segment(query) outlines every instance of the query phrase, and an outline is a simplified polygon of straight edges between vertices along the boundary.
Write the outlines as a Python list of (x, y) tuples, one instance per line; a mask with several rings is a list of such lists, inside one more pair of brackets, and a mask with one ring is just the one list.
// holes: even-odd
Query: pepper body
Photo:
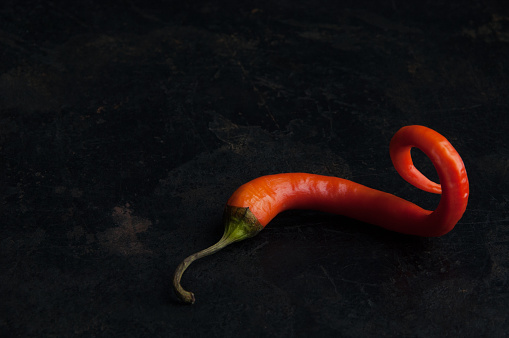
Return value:
[[(413, 185), (425, 191), (442, 195), (438, 206), (434, 211), (426, 210), (408, 201), (388, 193), (373, 189), (342, 178), (302, 173), (291, 173), (263, 176), (255, 179), (239, 187), (228, 200), (224, 213), (225, 230), (222, 238), (215, 244), (208, 248), (186, 258), (177, 268), (174, 275), (173, 286), (178, 297), (186, 303), (195, 303), (194, 294), (183, 289), (180, 282), (183, 273), (194, 260), (214, 253), (232, 243), (254, 236), (261, 230), (280, 212), (291, 209), (309, 209), (344, 215), (394, 231), (407, 234), (430, 237), (441, 236), (452, 230), (466, 209), (469, 193), (469, 184), (467, 175), (462, 159), (446, 138), (431, 129), (421, 126), (408, 126), (400, 129), (393, 137), (390, 144), (390, 155), (395, 168), (404, 179)], [(431, 181), (414, 166), (411, 156), (411, 147), (417, 147), (428, 156), (438, 173), (440, 184)]]
[[(279, 213), (291, 209), (310, 209), (343, 215), (405, 234), (431, 237), (443, 235), (451, 230), (464, 213), (468, 201), (469, 187), (467, 175), (462, 159), (446, 138), (431, 129), (421, 126), (407, 126), (399, 130), (391, 140), (390, 149), (391, 158), (396, 169), (405, 180), (417, 187), (429, 192), (442, 194), (441, 201), (435, 211), (426, 210), (408, 201), (388, 193), (373, 189), (342, 178), (302, 173), (291, 173), (263, 176), (255, 179), (239, 187), (228, 200), (227, 205), (248, 208), (264, 227)], [(430, 159), (437, 171), (441, 184), (430, 181), (413, 165), (410, 151), (413, 146), (421, 149)]]
[(376, 190), (348, 180), (334, 177), (301, 173), (292, 173), (290, 174), (279, 174), (260, 177), (240, 187), (228, 201), (228, 205), (248, 208), (264, 227), (280, 212), (293, 209), (309, 209), (342, 215), (384, 227), (390, 230), (411, 233), (414, 227), (409, 227), (408, 219), (423, 221), (431, 212), (421, 208), (414, 204), (391, 194)]

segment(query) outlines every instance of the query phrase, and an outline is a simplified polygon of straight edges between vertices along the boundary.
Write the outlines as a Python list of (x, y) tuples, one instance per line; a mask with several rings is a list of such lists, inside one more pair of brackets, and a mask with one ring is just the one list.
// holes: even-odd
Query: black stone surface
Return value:
[[(0, 216), (0, 336), (37, 337), (138, 337), (389, 336), (422, 337), (505, 337), (509, 329), (509, 12), (507, 1), (400, 1), (191, 1), (4, 1), (0, 6)], [(230, 194), (241, 184), (264, 174), (298, 171), (340, 176), (411, 200), (432, 210), (440, 198), (412, 188), (397, 175), (388, 156), (389, 139), (400, 127), (410, 124), (423, 124), (445, 135), (461, 154), (469, 173), (471, 195), (467, 212), (453, 231), (440, 238), (418, 238), (396, 234), (348, 218), (307, 211), (292, 211), (279, 215), (257, 236), (193, 264), (182, 279), (184, 287), (195, 292), (198, 301), (192, 307), (179, 304), (169, 285), (174, 269), (183, 258), (216, 242), (222, 234), (221, 211)], [(436, 177), (428, 161), (416, 152), (416, 162), (429, 177)]]

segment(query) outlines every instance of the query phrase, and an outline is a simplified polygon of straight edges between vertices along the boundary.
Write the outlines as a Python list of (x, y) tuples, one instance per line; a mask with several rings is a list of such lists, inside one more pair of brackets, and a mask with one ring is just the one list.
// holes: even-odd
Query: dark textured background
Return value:
[[(0, 336), (13, 336), (275, 336), (476, 336), (505, 337), (509, 329), (509, 8), (507, 1), (399, 1), (265, 1), (252, 4), (247, 1), (93, 1), (5, 1), (0, 6), (0, 151), (1, 157)], [(396, 174), (388, 155), (389, 139), (402, 125), (423, 124), (445, 135), (461, 154), (469, 173), (471, 195), (467, 212), (452, 233), (432, 239), (399, 235), (343, 217), (304, 211), (284, 212), (256, 237), (236, 244), (189, 267), (182, 284), (197, 294), (196, 305), (179, 305), (169, 285), (174, 269), (184, 257), (215, 242), (222, 234), (221, 213), (226, 200), (240, 184), (264, 174), (298, 171), (340, 176), (411, 200), (426, 208), (435, 208), (440, 197), (413, 189)], [(437, 177), (426, 159), (416, 151), (416, 162), (430, 177)]]

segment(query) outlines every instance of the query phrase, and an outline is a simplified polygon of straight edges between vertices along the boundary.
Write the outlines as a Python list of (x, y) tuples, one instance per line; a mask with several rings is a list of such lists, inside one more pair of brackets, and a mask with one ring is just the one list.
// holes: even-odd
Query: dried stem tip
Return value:
[(186, 258), (180, 263), (175, 272), (173, 279), (173, 287), (179, 299), (186, 303), (193, 304), (195, 300), (194, 294), (183, 289), (180, 283), (183, 273), (193, 261), (212, 254), (220, 250), (229, 244), (255, 236), (263, 227), (258, 220), (248, 208), (231, 206), (226, 205), (223, 216), (225, 228), (222, 238), (215, 244)]

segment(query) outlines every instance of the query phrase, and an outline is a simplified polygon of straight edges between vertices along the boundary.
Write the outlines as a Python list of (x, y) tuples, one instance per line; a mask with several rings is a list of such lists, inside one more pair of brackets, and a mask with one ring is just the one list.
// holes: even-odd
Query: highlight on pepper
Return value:
[[(194, 294), (183, 289), (180, 283), (183, 273), (193, 261), (214, 253), (230, 244), (256, 235), (280, 212), (291, 209), (307, 209), (327, 212), (346, 216), (404, 234), (429, 237), (441, 236), (451, 231), (462, 216), (466, 208), (469, 194), (469, 183), (463, 160), (445, 137), (433, 130), (423, 126), (413, 125), (401, 128), (393, 137), (390, 143), (390, 156), (396, 170), (407, 182), (422, 190), (442, 195), (438, 207), (433, 211), (426, 210), (402, 198), (341, 178), (303, 173), (287, 173), (263, 176), (246, 183), (237, 189), (229, 199), (224, 210), (224, 233), (220, 241), (206, 249), (187, 257), (176, 269), (173, 280), (173, 287), (180, 300), (191, 304), (195, 302)], [(437, 171), (440, 183), (432, 182), (419, 171), (413, 164), (410, 152), (413, 147), (420, 149), (431, 161)]]

